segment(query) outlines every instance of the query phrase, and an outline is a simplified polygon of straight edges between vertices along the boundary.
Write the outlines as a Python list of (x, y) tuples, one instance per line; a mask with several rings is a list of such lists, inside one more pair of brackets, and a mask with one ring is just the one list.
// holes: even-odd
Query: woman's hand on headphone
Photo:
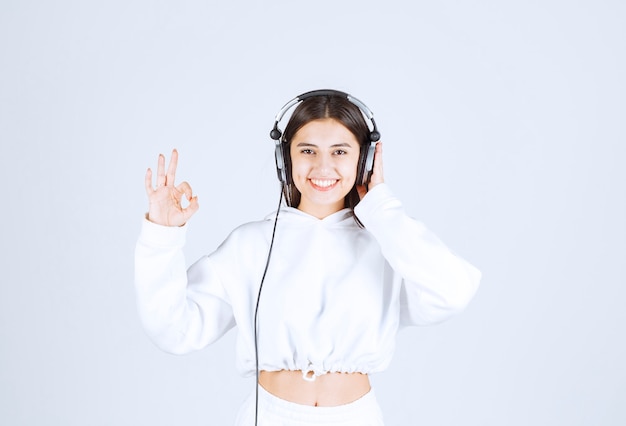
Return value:
[(368, 185), (357, 185), (357, 190), (361, 200), (368, 191), (368, 190), (379, 184), (384, 182), (383, 166), (382, 157), (382, 142), (377, 142), (375, 149), (374, 161), (373, 165), (372, 172)]
[[(156, 189), (152, 185), (152, 172), (149, 167), (145, 176), (145, 186), (149, 201), (149, 205), (148, 220), (157, 224), (167, 226), (183, 226), (187, 221), (199, 208), (197, 197), (192, 196), (192, 189), (188, 182), (183, 182), (175, 187), (175, 177), (178, 159), (178, 151), (173, 149), (167, 172), (165, 170), (165, 155), (159, 154), (158, 162), (156, 184)], [(189, 204), (184, 209), (181, 203), (184, 194)]]

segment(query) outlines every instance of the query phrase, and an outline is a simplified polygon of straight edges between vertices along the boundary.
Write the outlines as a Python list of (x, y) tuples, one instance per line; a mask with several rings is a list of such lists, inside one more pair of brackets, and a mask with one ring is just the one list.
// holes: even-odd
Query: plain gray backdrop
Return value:
[(297, 94), (317, 88), (334, 88), (354, 94), (372, 109), (383, 136), (385, 179), (410, 213), (435, 231), (452, 249), (482, 269), (484, 281), (474, 301), (462, 315), (435, 327), (405, 329), (399, 334), (396, 355), (389, 370), (372, 377), (388, 425), (626, 425), (626, 289), (626, 171), (626, 3), (617, 0), (471, 1), (182, 1), (114, 0), (105, 2), (2, 0), (0, 4), (1, 279), (0, 286), (0, 423), (4, 425), (231, 425), (239, 404), (253, 388), (253, 380), (238, 377), (234, 361), (234, 330), (209, 349), (179, 357), (160, 352), (146, 337), (137, 317), (133, 284), (133, 250), (147, 202), (142, 181), (147, 167), (155, 167), (158, 153), (180, 150), (179, 179), (190, 181), (202, 207), (190, 223), (188, 263), (213, 250), (235, 226), (273, 212), (279, 195), (269, 134), (277, 109)]

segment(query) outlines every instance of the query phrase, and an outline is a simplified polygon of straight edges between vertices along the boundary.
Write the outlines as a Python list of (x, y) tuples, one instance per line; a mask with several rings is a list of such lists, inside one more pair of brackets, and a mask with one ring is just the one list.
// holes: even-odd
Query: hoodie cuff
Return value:
[(377, 213), (385, 209), (393, 207), (397, 208), (402, 206), (401, 202), (393, 195), (388, 185), (384, 183), (380, 183), (367, 192), (367, 193), (354, 209), (356, 215), (363, 224), (367, 227), (367, 223), (375, 217)]
[(146, 245), (156, 247), (167, 247), (184, 246), (186, 240), (186, 236), (188, 225), (186, 224), (182, 226), (163, 226), (150, 221), (147, 218), (147, 214), (145, 214), (142, 223), (139, 239), (139, 241)]

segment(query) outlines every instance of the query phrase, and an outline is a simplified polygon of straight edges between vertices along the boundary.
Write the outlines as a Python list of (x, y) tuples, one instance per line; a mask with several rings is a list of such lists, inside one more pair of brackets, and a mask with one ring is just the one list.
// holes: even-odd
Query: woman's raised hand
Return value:
[[(164, 155), (160, 154), (158, 160), (156, 184), (156, 189), (152, 185), (152, 170), (148, 168), (145, 178), (145, 186), (149, 201), (149, 205), (148, 220), (157, 224), (167, 226), (183, 226), (188, 220), (199, 208), (197, 196), (193, 197), (191, 187), (188, 182), (183, 182), (175, 187), (175, 177), (178, 159), (178, 151), (173, 149), (167, 172), (165, 170), (165, 159)], [(184, 194), (189, 204), (184, 209), (181, 203)]]

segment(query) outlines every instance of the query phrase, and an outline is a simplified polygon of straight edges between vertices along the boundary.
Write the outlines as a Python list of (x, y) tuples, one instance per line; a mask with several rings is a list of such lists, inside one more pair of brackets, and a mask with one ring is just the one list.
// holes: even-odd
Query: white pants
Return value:
[[(298, 404), (283, 400), (271, 394), (259, 386), (258, 426), (308, 426), (321, 425), (346, 426), (384, 426), (381, 410), (376, 400), (373, 390), (354, 402), (344, 405), (332, 407), (318, 407)], [(255, 414), (255, 390), (244, 402), (238, 413), (235, 426), (254, 426)]]

